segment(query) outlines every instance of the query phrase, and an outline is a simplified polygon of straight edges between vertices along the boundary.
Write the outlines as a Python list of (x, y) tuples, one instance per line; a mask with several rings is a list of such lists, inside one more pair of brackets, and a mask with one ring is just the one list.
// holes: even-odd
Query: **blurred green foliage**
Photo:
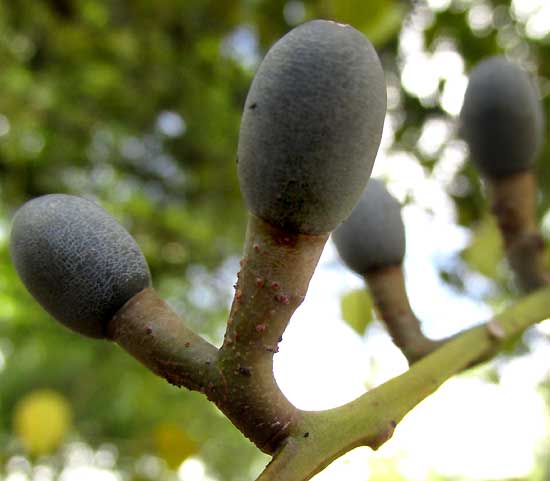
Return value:
[(372, 314), (374, 307), (370, 294), (364, 289), (359, 289), (348, 292), (341, 298), (341, 309), (342, 319), (353, 329), (360, 335), (364, 334), (370, 322), (374, 319)]
[[(484, 0), (494, 14), (495, 24), (482, 31), (474, 29), (470, 17), (473, 1), (456, 0), (438, 11), (430, 11), (422, 1), (354, 0), (285, 1), (277, 0), (8, 0), (0, 3), (0, 466), (13, 455), (24, 453), (23, 446), (14, 434), (13, 416), (20, 399), (37, 390), (46, 389), (61, 393), (71, 406), (73, 423), (66, 443), (84, 442), (95, 448), (116, 449), (118, 467), (133, 481), (171, 479), (169, 469), (149, 467), (146, 456), (158, 452), (159, 426), (184, 426), (179, 439), (190, 439), (190, 452), (196, 449), (212, 474), (229, 481), (250, 479), (249, 471), (267, 460), (199, 394), (180, 391), (155, 377), (111, 344), (83, 339), (53, 323), (23, 289), (10, 263), (7, 243), (10, 219), (17, 207), (27, 199), (51, 192), (71, 193), (97, 200), (129, 229), (145, 252), (158, 290), (195, 329), (216, 343), (220, 342), (247, 218), (236, 178), (235, 160), (240, 113), (255, 67), (269, 46), (296, 24), (317, 16), (350, 23), (370, 36), (380, 54), (390, 84), (397, 88), (399, 100), (389, 111), (398, 120), (392, 150), (412, 153), (429, 173), (435, 168), (443, 147), (429, 156), (417, 147), (425, 123), (435, 118), (450, 119), (439, 101), (446, 83), (442, 81), (431, 99), (423, 99), (398, 85), (404, 58), (398, 38), (422, 14), (427, 19), (418, 29), (428, 55), (434, 53), (443, 42), (451, 42), (468, 69), (482, 58), (502, 52), (525, 61), (537, 71), (547, 111), (550, 100), (550, 43), (547, 38), (527, 38), (525, 22), (510, 14), (507, 0)], [(465, 188), (450, 184), (447, 190), (456, 205), (458, 223), (476, 230), (469, 253), (450, 266), (441, 266), (444, 278), (456, 288), (469, 291), (461, 274), (472, 269), (494, 278), (500, 298), (509, 297), (511, 286), (496, 275), (493, 257), (484, 262), (484, 252), (493, 251), (493, 237), (475, 224), (485, 222), (481, 186), (472, 168), (466, 163), (455, 175)], [(550, 157), (548, 141), (541, 156), (540, 218), (550, 208), (550, 169), (541, 167)], [(66, 459), (63, 447), (41, 461), (60, 469)], [(511, 34), (513, 46), (502, 39)], [(166, 464), (174, 466), (172, 453)]]

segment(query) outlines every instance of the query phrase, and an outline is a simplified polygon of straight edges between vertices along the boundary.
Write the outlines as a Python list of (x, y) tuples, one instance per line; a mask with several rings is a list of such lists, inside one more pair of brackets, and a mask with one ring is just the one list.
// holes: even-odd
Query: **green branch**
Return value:
[(372, 390), (344, 406), (322, 412), (302, 412), (301, 420), (293, 429), (290, 437), (256, 481), (271, 481), (283, 479), (287, 481), (307, 481), (339, 456), (358, 446), (369, 446), (375, 450), (391, 437), (395, 428), (404, 416), (452, 376), (459, 373), (481, 358), (489, 358), (495, 355), (504, 343), (520, 334), (528, 327), (550, 316), (550, 288), (544, 288), (524, 298), (485, 324), (468, 330), (417, 363), (405, 373)]

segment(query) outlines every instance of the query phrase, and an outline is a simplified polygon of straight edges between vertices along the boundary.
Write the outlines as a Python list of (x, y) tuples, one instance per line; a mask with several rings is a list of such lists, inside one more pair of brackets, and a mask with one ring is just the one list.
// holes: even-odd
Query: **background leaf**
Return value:
[(359, 335), (363, 335), (365, 333), (366, 329), (373, 319), (373, 302), (368, 292), (364, 289), (359, 289), (348, 292), (341, 298), (341, 309), (342, 317), (346, 323), (356, 331)]
[(462, 252), (462, 257), (470, 267), (489, 278), (497, 278), (499, 265), (503, 262), (504, 258), (503, 243), (496, 221), (493, 217), (486, 217), (476, 226), (469, 244)]

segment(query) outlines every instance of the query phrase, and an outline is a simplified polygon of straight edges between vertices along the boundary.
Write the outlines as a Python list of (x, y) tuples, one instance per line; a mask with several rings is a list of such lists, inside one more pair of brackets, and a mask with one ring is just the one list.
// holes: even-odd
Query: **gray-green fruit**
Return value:
[(315, 20), (299, 26), (280, 39), (269, 51), (257, 71), (246, 100), (240, 131), (238, 151), (238, 171), (241, 188), (250, 211), (267, 222), (293, 232), (316, 234), (329, 232), (348, 216), (361, 194), (370, 175), (381, 137), (386, 108), (386, 92), (384, 76), (377, 54), (368, 40), (352, 27), (329, 21)]
[(349, 268), (362, 276), (371, 270), (388, 266), (402, 264), (405, 252), (405, 231), (399, 203), (387, 190), (383, 182), (371, 178), (363, 195), (348, 219), (336, 229), (332, 235), (333, 240), (342, 259)]
[(461, 113), (461, 134), (469, 145), (472, 160), (485, 176), (492, 177), (502, 177), (518, 173), (532, 166), (541, 145), (543, 136), (543, 115), (537, 91), (528, 75), (519, 67), (511, 63), (502, 57), (492, 57), (478, 64), (471, 73)]
[(68, 195), (54, 194), (33, 199), (22, 206), (14, 216), (10, 245), (11, 254), (16, 270), (29, 291), (45, 310), (66, 326), (82, 334), (97, 338), (105, 337), (107, 323), (120, 308), (134, 295), (150, 285), (150, 273), (142, 253), (132, 237), (119, 223), (100, 207), (88, 200)]

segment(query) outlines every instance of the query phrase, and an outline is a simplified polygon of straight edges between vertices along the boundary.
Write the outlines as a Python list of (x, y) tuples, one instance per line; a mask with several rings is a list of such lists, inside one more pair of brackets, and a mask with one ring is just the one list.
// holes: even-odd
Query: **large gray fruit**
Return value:
[(401, 208), (398, 202), (387, 190), (383, 182), (376, 179), (370, 179), (363, 195), (348, 219), (334, 231), (332, 238), (342, 259), (350, 269), (361, 275), (378, 268), (402, 264), (405, 252), (405, 230), (401, 215)]
[(22, 206), (15, 215), (11, 235), (10, 250), (15, 267), (25, 286), (46, 311), (66, 326), (84, 335), (99, 338), (106, 336), (106, 324), (121, 307), (134, 295), (150, 285), (150, 273), (143, 255), (132, 237), (119, 223), (100, 207), (87, 200), (69, 195), (55, 194), (33, 199)]
[(520, 68), (501, 57), (493, 57), (481, 62), (471, 73), (461, 113), (461, 133), (469, 145), (472, 160), (485, 175), (496, 178), (511, 175), (522, 171), (532, 166), (542, 142), (543, 132), (543, 115), (537, 91), (527, 74)]
[(257, 216), (272, 224), (293, 232), (316, 234), (329, 232), (348, 216), (361, 194), (370, 175), (381, 137), (386, 108), (386, 90), (383, 72), (377, 54), (368, 40), (352, 27), (329, 21), (317, 20), (303, 24), (287, 34), (272, 47), (259, 67), (247, 97), (241, 125), (238, 149), (238, 171), (240, 183), (248, 208)]

